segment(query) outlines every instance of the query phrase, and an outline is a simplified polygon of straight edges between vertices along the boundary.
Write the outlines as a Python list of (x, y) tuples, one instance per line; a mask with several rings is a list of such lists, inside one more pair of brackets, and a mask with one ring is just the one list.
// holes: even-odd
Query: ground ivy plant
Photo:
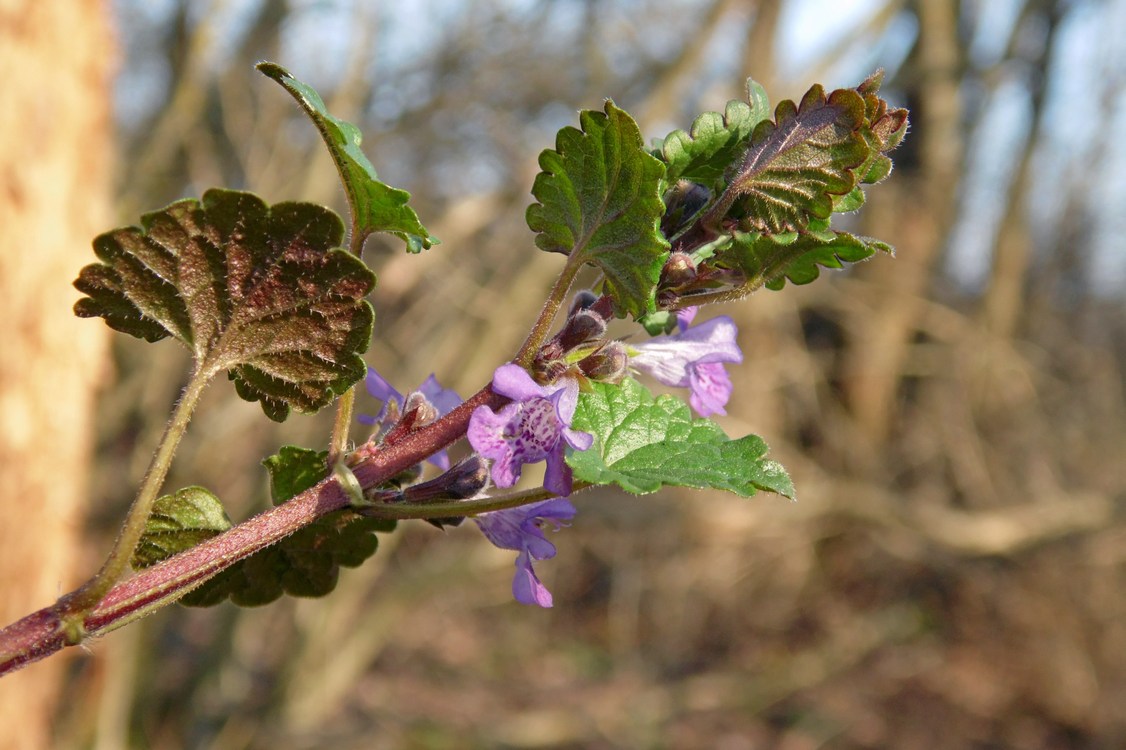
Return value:
[[(743, 360), (735, 323), (723, 315), (695, 324), (698, 308), (817, 279), (819, 271), (891, 251), (884, 242), (832, 229), (833, 215), (862, 207), (865, 187), (889, 176), (891, 152), (907, 132), (907, 113), (879, 98), (880, 72), (856, 87), (829, 91), (814, 85), (799, 102), (783, 101), (772, 110), (762, 86), (748, 80), (747, 95), (646, 147), (634, 119), (612, 102), (579, 115), (579, 128), (563, 127), (553, 148), (542, 151), (526, 218), (538, 249), (562, 255), (560, 274), (520, 349), (497, 367), (491, 381), (464, 400), (432, 378), (405, 395), (363, 360), (375, 328), (368, 297), (377, 280), (360, 255), (365, 241), (374, 232), (391, 233), (413, 254), (437, 244), (408, 203), (410, 194), (382, 183), (361, 148), (358, 128), (331, 115), (316, 91), (271, 62), (257, 68), (291, 95), (319, 130), (340, 174), (349, 207), (349, 224), (318, 204), (287, 202), (270, 206), (252, 193), (217, 188), (142, 216), (139, 225), (109, 231), (93, 240), (97, 261), (83, 268), (74, 285), (84, 294), (74, 312), (150, 342), (172, 337), (193, 353), (194, 367), (112, 550), (98, 573), (76, 591), (0, 631), (0, 674), (113, 629), (176, 601), (188, 606), (263, 605), (284, 595), (318, 597), (333, 591), (341, 566), (360, 566), (401, 519), (424, 519), (440, 527), (472, 519), (492, 544), (517, 552), (513, 594), (522, 603), (551, 607), (553, 599), (532, 565), (556, 554), (544, 531), (570, 523), (577, 512), (569, 497), (594, 485), (614, 485), (638, 495), (673, 486), (726, 490), (747, 497), (763, 491), (794, 498), (792, 481), (758, 436), (730, 437), (709, 417), (722, 413), (735, 388), (724, 367)], [(235, 525), (215, 495), (198, 485), (169, 491), (162, 486), (178, 442), (207, 383), (222, 373), (272, 421), (336, 404), (335, 427), (325, 450), (285, 446), (265, 461), (274, 507)], [(354, 394), (359, 383), (383, 405), (377, 415), (354, 415)], [(542, 487), (516, 490), (524, 465), (546, 462)], [(600, 274), (592, 289), (570, 291), (577, 273), (588, 265)], [(372, 426), (371, 439), (356, 447), (347, 440), (355, 418)], [(469, 456), (451, 466), (445, 449), (463, 439)], [(653, 382), (685, 390), (687, 401), (647, 390)], [(636, 329), (612, 338), (607, 325), (621, 317)], [(441, 473), (422, 482), (427, 461)]]

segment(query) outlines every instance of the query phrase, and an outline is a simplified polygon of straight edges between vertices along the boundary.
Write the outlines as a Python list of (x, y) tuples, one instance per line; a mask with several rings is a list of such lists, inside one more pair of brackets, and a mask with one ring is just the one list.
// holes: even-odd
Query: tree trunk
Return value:
[[(71, 307), (78, 294), (70, 285), (81, 265), (91, 261), (90, 239), (108, 226), (111, 167), (110, 73), (116, 47), (108, 24), (108, 6), (99, 0), (7, 0), (0, 4), (0, 78), (5, 90), (4, 106), (0, 108), (0, 362), (0, 498), (5, 516), (0, 524), (0, 622), (5, 624), (49, 603), (78, 583), (76, 550), (82, 531), (92, 426), (93, 389), (105, 363), (106, 327), (74, 318)], [(63, 660), (57, 656), (0, 680), (0, 748), (51, 748), (51, 719), (61, 683)]]
[(958, 91), (960, 77), (957, 0), (929, 0), (916, 4), (920, 32), (914, 65), (920, 107), (911, 117), (920, 160), (915, 185), (906, 184), (904, 173), (897, 174), (891, 188), (906, 198), (890, 202), (891, 195), (882, 195), (866, 208), (868, 222), (886, 214), (877, 208), (877, 203), (897, 203), (891, 222), (874, 234), (894, 238), (900, 253), (894, 263), (876, 262), (860, 269), (881, 291), (868, 314), (875, 324), (855, 327), (864, 334), (851, 342), (847, 358), (845, 388), (850, 406), (865, 444), (857, 447), (859, 456), (869, 455), (887, 440), (896, 414), (896, 397), (911, 341), (954, 212), (954, 195), (962, 164), (961, 103)]

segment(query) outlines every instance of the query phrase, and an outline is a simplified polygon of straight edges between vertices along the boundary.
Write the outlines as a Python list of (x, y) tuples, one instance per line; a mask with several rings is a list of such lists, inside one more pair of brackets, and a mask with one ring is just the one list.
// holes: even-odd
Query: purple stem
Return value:
[[(89, 638), (109, 632), (170, 603), (223, 570), (334, 511), (347, 507), (351, 500), (335, 478), (330, 477), (283, 504), (266, 511), (209, 540), (142, 571), (116, 586), (82, 619), (79, 627), (62, 616), (67, 596), (52, 605), (27, 616), (0, 631), (0, 676)], [(369, 489), (453, 443), (465, 434), (472, 411), (481, 404), (497, 409), (509, 401), (486, 387), (441, 419), (376, 452), (352, 469), (363, 489)], [(368, 509), (368, 514), (378, 514), (378, 509)]]

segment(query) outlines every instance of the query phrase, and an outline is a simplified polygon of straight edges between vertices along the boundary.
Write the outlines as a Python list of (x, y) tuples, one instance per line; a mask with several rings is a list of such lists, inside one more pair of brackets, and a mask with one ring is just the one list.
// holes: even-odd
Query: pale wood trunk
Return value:
[[(105, 366), (106, 328), (98, 322), (76, 319), (70, 310), (78, 293), (70, 286), (80, 267), (93, 259), (89, 242), (95, 234), (109, 228), (111, 181), (110, 75), (115, 46), (108, 22), (108, 4), (98, 0), (0, 0), (0, 84), (4, 88), (0, 113), (0, 504), (0, 621), (3, 625), (49, 603), (78, 583), (77, 554), (86, 503), (86, 483), (91, 443), (93, 390)], [(56, 656), (0, 680), (0, 749), (51, 748), (51, 719), (62, 679), (65, 657)]]

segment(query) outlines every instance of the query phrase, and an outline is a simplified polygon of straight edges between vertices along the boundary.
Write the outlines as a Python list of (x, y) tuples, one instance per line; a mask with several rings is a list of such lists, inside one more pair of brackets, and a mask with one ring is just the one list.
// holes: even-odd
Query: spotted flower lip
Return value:
[(737, 327), (730, 317), (720, 316), (693, 327), (688, 326), (695, 311), (678, 314), (679, 331), (675, 334), (655, 337), (648, 341), (631, 346), (631, 367), (650, 376), (665, 385), (673, 387), (687, 387), (691, 390), (689, 400), (693, 409), (704, 418), (714, 414), (726, 414), (725, 407), (734, 388), (723, 364), (742, 362), (743, 356), (737, 342)]
[(563, 498), (554, 498), (548, 500), (523, 506), (481, 514), (473, 519), (487, 539), (499, 548), (517, 551), (516, 570), (512, 588), (514, 599), (525, 604), (532, 604), (547, 608), (552, 606), (554, 598), (537, 576), (532, 565), (532, 561), (549, 559), (555, 556), (557, 548), (544, 536), (544, 527), (549, 523), (557, 529), (568, 524), (577, 511), (571, 502)]
[(491, 476), (497, 487), (512, 487), (520, 478), (523, 465), (546, 460), (544, 487), (559, 496), (570, 495), (573, 475), (564, 458), (566, 444), (577, 450), (586, 450), (593, 442), (593, 436), (570, 427), (577, 405), (578, 385), (574, 379), (566, 378), (556, 384), (545, 386), (537, 384), (524, 369), (514, 364), (505, 364), (495, 370), (492, 386), (495, 392), (513, 400), (497, 413), (485, 405), (477, 408), (470, 417), (467, 436), (474, 450), (493, 461)]
[[(374, 369), (369, 367), (365, 381), (365, 388), (372, 397), (384, 403), (377, 416), (357, 415), (357, 420), (366, 425), (377, 425), (383, 422), (387, 415), (390, 403), (395, 403), (400, 410), (403, 408), (405, 397)], [(455, 391), (442, 387), (432, 373), (417, 389), (437, 410), (440, 416), (447, 414), (463, 401)], [(444, 471), (451, 468), (447, 452), (443, 450), (430, 457), (428, 461)]]

